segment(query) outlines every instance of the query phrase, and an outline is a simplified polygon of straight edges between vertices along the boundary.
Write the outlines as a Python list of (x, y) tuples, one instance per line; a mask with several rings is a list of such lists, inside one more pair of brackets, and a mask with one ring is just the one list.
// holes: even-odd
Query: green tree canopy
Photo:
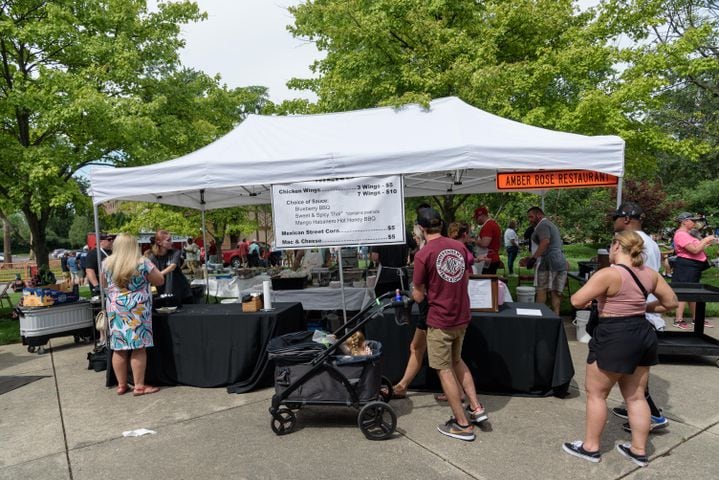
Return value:
[(83, 192), (72, 176), (79, 170), (91, 164), (138, 165), (169, 159), (205, 145), (230, 129), (248, 112), (258, 110), (266, 100), (264, 87), (229, 90), (216, 78), (180, 67), (177, 50), (185, 44), (180, 37), (180, 25), (205, 18), (196, 5), (189, 1), (159, 3), (156, 11), (148, 11), (145, 0), (7, 0), (0, 8), (0, 198), (0, 205), (21, 211), (26, 219), (30, 234), (31, 247), (40, 263), (47, 263), (47, 229), (50, 219), (69, 204), (81, 204)]

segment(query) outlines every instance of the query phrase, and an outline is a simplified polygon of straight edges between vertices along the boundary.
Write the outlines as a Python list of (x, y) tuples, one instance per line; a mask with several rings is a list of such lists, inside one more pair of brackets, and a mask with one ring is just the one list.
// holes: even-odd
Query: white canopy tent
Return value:
[[(90, 174), (96, 232), (99, 236), (98, 205), (111, 200), (142, 201), (201, 209), (203, 240), (206, 245), (205, 210), (252, 204), (271, 203), (271, 185), (339, 178), (392, 175), (404, 175), (405, 196), (424, 196), (450, 193), (462, 194), (495, 192), (497, 171), (590, 170), (622, 177), (624, 172), (624, 140), (615, 136), (590, 137), (538, 128), (496, 116), (469, 105), (454, 97), (433, 100), (427, 109), (417, 105), (410, 105), (397, 109), (389, 107), (328, 114), (293, 116), (267, 116), (251, 115), (231, 132), (205, 147), (179, 158), (148, 166), (125, 168), (93, 168)], [(618, 204), (621, 197), (621, 180), (617, 195)]]
[(251, 115), (231, 132), (203, 148), (182, 157), (157, 164), (128, 168), (94, 168), (91, 172), (91, 194), (95, 206), (111, 200), (145, 201), (207, 210), (241, 205), (270, 203), (270, 185), (324, 179), (402, 174), (405, 181), (405, 196), (496, 192), (495, 180), (497, 171), (571, 170), (590, 170), (622, 177), (624, 172), (624, 141), (616, 136), (586, 136), (548, 130), (501, 118), (471, 106), (455, 97), (432, 100), (428, 109), (414, 104), (397, 109), (389, 107), (328, 114), (293, 116), (269, 116)]

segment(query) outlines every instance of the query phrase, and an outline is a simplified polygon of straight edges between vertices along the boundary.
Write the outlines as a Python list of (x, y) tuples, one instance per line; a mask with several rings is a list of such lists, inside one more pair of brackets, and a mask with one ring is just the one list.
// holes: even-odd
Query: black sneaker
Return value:
[(584, 459), (593, 463), (599, 463), (601, 460), (601, 455), (600, 451), (591, 452), (587, 451), (583, 448), (583, 443), (580, 439), (571, 443), (565, 442), (562, 447), (565, 452), (576, 457)]
[(447, 422), (438, 426), (437, 428), (439, 432), (450, 437), (466, 441), (471, 441), (475, 440), (474, 427), (470, 425), (465, 427), (461, 427), (454, 418), (450, 418)]
[(631, 452), (630, 445), (628, 442), (623, 444), (618, 444), (616, 447), (617, 451), (625, 457), (637, 465), (641, 467), (646, 467), (648, 464), (648, 457), (645, 455), (638, 455)]
[[(651, 418), (650, 428), (650, 432), (656, 430), (660, 430), (665, 428), (670, 424), (667, 418), (663, 416), (657, 417), (652, 415)], [(623, 430), (631, 434), (631, 428), (629, 422), (623, 424)]]
[[(610, 411), (616, 416), (623, 419), (628, 420), (628, 412), (626, 408), (624, 407), (615, 407)], [(656, 417), (652, 416), (652, 420), (660, 418), (664, 418), (662, 417)], [(660, 407), (659, 412), (662, 413), (662, 409)]]
[(616, 416), (623, 419), (628, 420), (628, 412), (626, 408), (622, 407), (615, 407), (610, 411)]

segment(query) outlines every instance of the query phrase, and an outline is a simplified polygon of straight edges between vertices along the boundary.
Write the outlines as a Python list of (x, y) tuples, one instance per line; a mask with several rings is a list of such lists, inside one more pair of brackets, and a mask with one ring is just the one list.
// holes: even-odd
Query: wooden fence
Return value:
[[(25, 281), (31, 278), (33, 274), (37, 271), (37, 264), (34, 262), (18, 262), (14, 263), (0, 263), (0, 283), (7, 283), (15, 280), (17, 274), (19, 273), (23, 281)], [(49, 262), (50, 269), (55, 275), (58, 281), (62, 281), (62, 273), (59, 259), (51, 259)]]

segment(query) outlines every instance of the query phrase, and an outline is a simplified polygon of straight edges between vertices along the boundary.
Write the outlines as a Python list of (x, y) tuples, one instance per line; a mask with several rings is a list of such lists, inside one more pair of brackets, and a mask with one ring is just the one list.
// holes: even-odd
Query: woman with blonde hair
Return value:
[(152, 325), (152, 297), (150, 285), (161, 286), (165, 280), (153, 263), (141, 254), (136, 237), (126, 234), (120, 234), (115, 240), (112, 254), (103, 261), (103, 285), (106, 289), (107, 297), (107, 318), (110, 331), (110, 348), (113, 352), (112, 359), (112, 366), (118, 382), (117, 394), (122, 395), (128, 391), (128, 359), (133, 373), (134, 387), (133, 395), (137, 396), (159, 392), (159, 387), (146, 385), (144, 381), (147, 357), (145, 348), (153, 346)]
[[(612, 243), (609, 254), (611, 267), (598, 270), (570, 299), (574, 308), (588, 308), (594, 298), (598, 301), (599, 321), (589, 345), (585, 380), (586, 402), (585, 440), (563, 443), (563, 451), (595, 463), (601, 461), (600, 440), (607, 419), (607, 408), (606, 399), (613, 386), (618, 383), (627, 406), (632, 438), (631, 443), (618, 444), (616, 448), (620, 454), (639, 466), (647, 466), (646, 442), (650, 428), (650, 411), (644, 394), (648, 379), (650, 366), (658, 363), (656, 332), (645, 316), (646, 311), (660, 313), (674, 308), (678, 300), (672, 289), (656, 271), (644, 266), (643, 248), (644, 242), (635, 231), (626, 230), (617, 234)], [(645, 304), (648, 293), (653, 293), (658, 299)]]

